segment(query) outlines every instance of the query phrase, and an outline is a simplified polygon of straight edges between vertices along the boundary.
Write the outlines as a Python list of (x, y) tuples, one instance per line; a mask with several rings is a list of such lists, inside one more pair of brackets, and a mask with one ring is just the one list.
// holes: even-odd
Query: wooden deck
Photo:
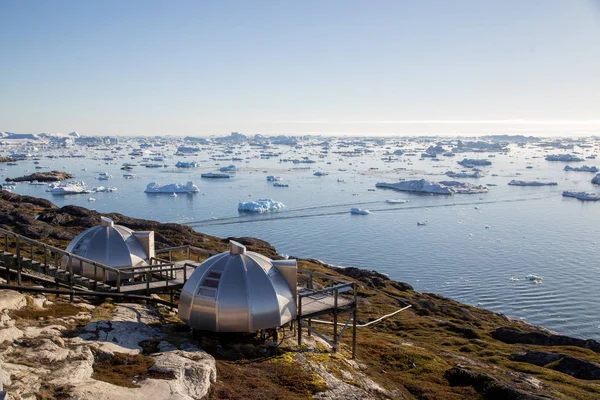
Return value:
[(143, 293), (151, 293), (160, 292), (173, 289), (180, 289), (185, 284), (184, 277), (188, 279), (195, 270), (195, 268), (201, 264), (200, 262), (189, 260), (180, 261), (174, 262), (174, 266), (177, 268), (183, 268), (185, 265), (185, 275), (183, 270), (179, 270), (174, 278), (169, 280), (158, 280), (147, 283), (148, 282), (144, 282), (129, 284), (122, 284), (119, 292), (136, 294)]
[[(300, 317), (305, 318), (325, 313), (331, 313), (334, 308), (335, 310), (335, 296), (331, 293), (322, 293), (310, 294), (312, 290), (304, 288), (298, 288), (298, 294), (302, 296), (301, 313)], [(337, 308), (340, 309), (353, 305), (353, 297), (345, 297), (339, 294), (337, 302)]]

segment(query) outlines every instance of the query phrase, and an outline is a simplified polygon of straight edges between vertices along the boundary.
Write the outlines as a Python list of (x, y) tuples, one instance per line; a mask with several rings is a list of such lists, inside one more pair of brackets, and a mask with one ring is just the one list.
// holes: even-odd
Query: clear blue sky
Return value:
[(0, 0), (0, 131), (25, 132), (65, 132), (76, 130), (83, 134), (223, 134), (229, 132), (375, 134), (518, 132), (547, 131), (553, 133), (600, 132), (600, 2), (596, 0), (509, 0), (483, 1), (411, 0), (198, 1), (104, 0), (100, 1), (56, 0)]

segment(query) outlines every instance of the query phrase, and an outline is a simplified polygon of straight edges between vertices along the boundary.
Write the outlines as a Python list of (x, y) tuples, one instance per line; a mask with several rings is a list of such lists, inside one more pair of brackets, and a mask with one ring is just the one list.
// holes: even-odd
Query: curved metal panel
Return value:
[(288, 284), (296, 268), (295, 263), (287, 263), (285, 276), (273, 263), (269, 258), (253, 252), (246, 252), (242, 245), (233, 243), (231, 251), (219, 254), (208, 259), (196, 269), (184, 286), (180, 297), (178, 313), (181, 319), (196, 329), (224, 332), (248, 332), (281, 326), (296, 317), (296, 303), (295, 294)]

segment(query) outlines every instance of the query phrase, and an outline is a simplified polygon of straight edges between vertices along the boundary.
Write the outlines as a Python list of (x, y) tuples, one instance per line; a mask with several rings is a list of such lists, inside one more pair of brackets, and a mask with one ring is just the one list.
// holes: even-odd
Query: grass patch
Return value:
[(148, 378), (159, 379), (174, 379), (173, 375), (149, 370), (155, 363), (152, 358), (141, 354), (130, 355), (128, 354), (115, 352), (113, 357), (100, 361), (95, 362), (93, 365), (94, 372), (92, 378), (119, 386), (131, 388), (141, 387), (137, 383)]
[(35, 320), (42, 318), (59, 318), (77, 315), (80, 311), (81, 312), (86, 310), (70, 303), (57, 302), (45, 308), (37, 308), (29, 305), (19, 310), (11, 311), (10, 316), (16, 319)]
[(222, 360), (217, 360), (217, 374), (218, 380), (212, 388), (208, 399), (235, 399), (262, 400), (266, 398), (287, 399), (306, 399), (317, 393), (327, 389), (324, 380), (316, 374), (305, 371), (296, 361), (277, 357), (266, 361), (243, 363), (239, 363)]

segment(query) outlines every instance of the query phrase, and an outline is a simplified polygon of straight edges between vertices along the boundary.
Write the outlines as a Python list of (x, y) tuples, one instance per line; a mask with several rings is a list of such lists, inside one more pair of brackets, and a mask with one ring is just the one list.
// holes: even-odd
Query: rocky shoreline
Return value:
[[(558, 335), (536, 326), (434, 294), (416, 292), (409, 284), (395, 281), (379, 272), (333, 266), (314, 259), (298, 259), (300, 268), (353, 280), (359, 284), (359, 323), (364, 324), (407, 305), (412, 308), (358, 331), (357, 362), (348, 359), (348, 341), (343, 341), (340, 352), (333, 354), (315, 337), (307, 338), (307, 345), (296, 347), (294, 337), (285, 339), (277, 350), (267, 349), (252, 336), (206, 334), (195, 340), (173, 312), (162, 307), (116, 302), (94, 303), (80, 299), (74, 305), (50, 296), (25, 296), (12, 291), (0, 298), (0, 356), (5, 372), (5, 387), (25, 399), (34, 398), (36, 390), (49, 392), (46, 398), (106, 399), (111, 398), (148, 398), (152, 392), (171, 399), (263, 398), (267, 396), (280, 398), (367, 399), (430, 399), (434, 398), (535, 399), (569, 398), (582, 399), (600, 396), (600, 343)], [(102, 214), (76, 206), (58, 207), (46, 200), (0, 191), (0, 227), (63, 248), (81, 231), (99, 224), (101, 214), (135, 230), (154, 230), (157, 248), (189, 244), (215, 251), (226, 251), (228, 240), (203, 234), (181, 225), (132, 218), (116, 213)], [(276, 248), (261, 239), (235, 238), (250, 249), (278, 259)], [(57, 373), (48, 370), (45, 357), (63, 357), (57, 361)], [(139, 375), (129, 377), (121, 366), (131, 364), (140, 369)]]

